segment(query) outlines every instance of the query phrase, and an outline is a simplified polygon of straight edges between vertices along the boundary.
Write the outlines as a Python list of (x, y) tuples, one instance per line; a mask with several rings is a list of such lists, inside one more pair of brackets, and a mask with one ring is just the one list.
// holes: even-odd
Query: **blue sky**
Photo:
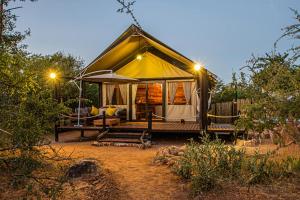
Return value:
[[(300, 0), (295, 0), (137, 0), (134, 6), (135, 14), (144, 30), (151, 34), (191, 59), (200, 62), (226, 82), (230, 80), (233, 71), (238, 71), (252, 55), (261, 55), (272, 50), (274, 42), (282, 35), (281, 28), (294, 23), (293, 14), (289, 8), (300, 9)], [(29, 45), (28, 50), (34, 53), (43, 54), (50, 54), (60, 51), (83, 59), (86, 65), (93, 59), (122, 33), (132, 22), (131, 18), (127, 15), (115, 12), (121, 6), (114, 0), (40, 0), (34, 3), (27, 2), (15, 3), (24, 7), (16, 11), (18, 16), (17, 30), (31, 29), (31, 36), (24, 42)], [(287, 49), (293, 41), (289, 40), (284, 40), (279, 43), (279, 50)]]

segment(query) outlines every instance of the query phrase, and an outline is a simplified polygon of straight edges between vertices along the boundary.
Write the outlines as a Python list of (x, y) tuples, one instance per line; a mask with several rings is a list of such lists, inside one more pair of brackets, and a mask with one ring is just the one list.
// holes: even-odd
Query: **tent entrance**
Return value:
[(163, 82), (161, 81), (156, 81), (154, 82), (147, 82), (141, 83), (137, 85), (137, 89), (135, 101), (135, 109), (134, 109), (137, 122), (138, 121), (146, 121), (147, 119), (147, 114), (150, 110), (154, 114), (153, 119), (156, 120), (162, 120), (162, 118), (155, 116), (163, 116)]

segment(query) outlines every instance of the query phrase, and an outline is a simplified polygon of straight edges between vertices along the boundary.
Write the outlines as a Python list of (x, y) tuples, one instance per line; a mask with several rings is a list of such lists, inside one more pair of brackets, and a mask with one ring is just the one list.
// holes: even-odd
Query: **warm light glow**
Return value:
[(138, 54), (136, 57), (137, 60), (142, 60), (142, 55)]
[(56, 73), (52, 72), (51, 72), (49, 76), (51, 79), (55, 79), (56, 77)]
[(198, 63), (197, 62), (194, 66), (194, 70), (197, 71), (201, 70), (202, 66)]

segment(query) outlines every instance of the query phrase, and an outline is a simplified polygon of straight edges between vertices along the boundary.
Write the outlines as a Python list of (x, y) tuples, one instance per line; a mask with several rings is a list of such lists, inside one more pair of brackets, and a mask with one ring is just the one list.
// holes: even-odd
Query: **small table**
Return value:
[[(108, 126), (110, 126), (119, 125), (120, 123), (120, 119), (118, 118), (106, 118), (106, 121), (105, 121)], [(95, 126), (102, 126), (103, 124), (103, 119), (96, 119), (98, 120), (93, 120), (94, 127)]]

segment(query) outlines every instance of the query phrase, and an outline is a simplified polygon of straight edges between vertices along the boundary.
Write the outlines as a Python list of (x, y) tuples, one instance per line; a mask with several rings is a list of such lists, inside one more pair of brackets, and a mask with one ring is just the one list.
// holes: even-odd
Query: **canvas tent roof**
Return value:
[[(84, 69), (85, 73), (101, 70), (112, 70), (118, 74), (135, 78), (152, 78), (165, 77), (156, 73), (155, 75), (153, 71), (162, 71), (165, 76), (168, 69), (171, 77), (180, 76), (184, 77), (191, 76), (194, 74), (193, 68), (195, 63), (191, 60), (181, 54), (163, 43), (144, 31), (140, 29), (135, 25), (131, 25), (128, 29), (94, 60)], [(138, 64), (135, 59), (137, 54), (142, 54), (146, 53), (148, 59), (142, 62), (146, 63), (147, 72), (150, 75), (142, 74), (140, 68), (137, 68)], [(151, 71), (149, 65), (152, 62), (162, 64)], [(215, 80), (215, 75), (209, 72), (211, 80)], [(133, 76), (132, 74), (137, 74), (137, 76)], [(141, 64), (140, 66), (144, 68)]]
[(118, 70), (116, 72), (117, 74), (130, 77), (130, 78), (145, 79), (162, 78), (160, 77), (167, 78), (174, 78), (178, 77), (183, 78), (193, 78), (193, 75), (181, 69), (176, 67), (162, 59), (156, 56), (149, 52), (147, 52), (142, 55), (143, 58), (140, 60), (135, 59)]

